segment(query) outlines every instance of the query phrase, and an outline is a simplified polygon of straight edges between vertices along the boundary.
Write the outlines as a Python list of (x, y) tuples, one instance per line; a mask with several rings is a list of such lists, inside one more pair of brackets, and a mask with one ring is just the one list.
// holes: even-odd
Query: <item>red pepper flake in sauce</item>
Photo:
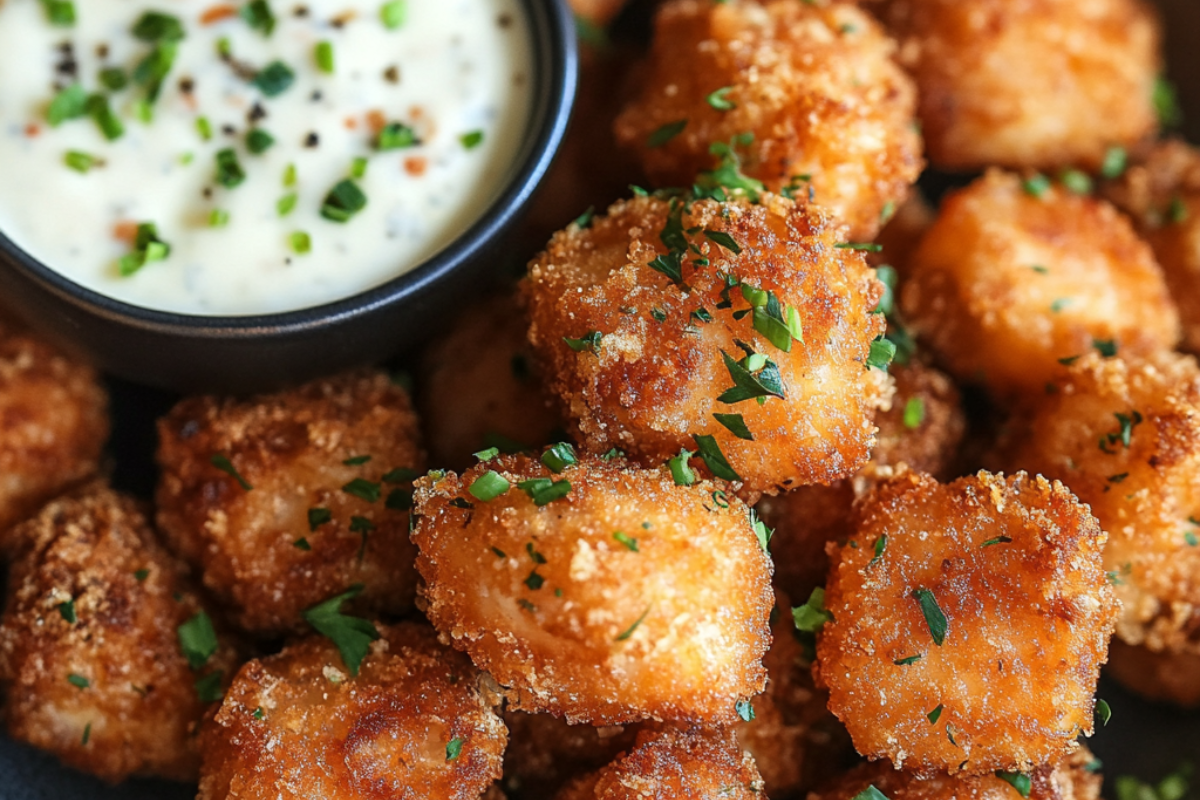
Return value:
[(409, 174), (415, 177), (421, 177), (426, 171), (428, 165), (427, 158), (420, 156), (411, 156), (404, 159), (404, 168)]
[(237, 7), (231, 4), (222, 4), (213, 6), (205, 10), (200, 16), (199, 21), (201, 25), (210, 25), (225, 19), (237, 16), (238, 12)]

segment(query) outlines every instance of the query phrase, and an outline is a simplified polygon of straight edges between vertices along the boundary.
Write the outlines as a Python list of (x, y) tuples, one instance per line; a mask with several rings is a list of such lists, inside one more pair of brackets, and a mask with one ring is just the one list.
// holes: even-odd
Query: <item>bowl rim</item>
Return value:
[(0, 228), (0, 269), (21, 272), (50, 294), (80, 311), (126, 327), (168, 336), (243, 341), (259, 337), (318, 332), (417, 296), (481, 254), (484, 249), (496, 243), (528, 203), (557, 155), (571, 117), (578, 81), (578, 47), (573, 14), (564, 0), (518, 0), (528, 16), (533, 57), (533, 94), (528, 124), (522, 136), (523, 142), (506, 182), (476, 220), (445, 246), (410, 269), (374, 287), (337, 300), (288, 311), (241, 315), (206, 315), (158, 310), (122, 301), (83, 286), (51, 268), (20, 247)]

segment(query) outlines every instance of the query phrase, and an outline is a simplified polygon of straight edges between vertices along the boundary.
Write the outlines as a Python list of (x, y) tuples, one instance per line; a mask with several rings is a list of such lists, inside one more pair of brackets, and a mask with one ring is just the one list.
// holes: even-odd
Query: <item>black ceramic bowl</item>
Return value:
[(577, 76), (577, 51), (573, 18), (564, 0), (522, 0), (530, 16), (534, 53), (533, 104), (522, 148), (514, 160), (506, 186), (477, 222), (446, 248), (408, 272), (376, 288), (333, 303), (285, 313), (231, 317), (191, 315), (156, 311), (120, 302), (80, 286), (41, 264), (0, 232), (0, 297), (9, 310), (64, 348), (74, 350), (111, 373), (141, 383), (188, 393), (265, 391), (355, 366), (379, 361), (421, 340), (454, 303), (482, 283), (505, 262), (503, 245), (549, 167), (564, 135), (574, 98)]

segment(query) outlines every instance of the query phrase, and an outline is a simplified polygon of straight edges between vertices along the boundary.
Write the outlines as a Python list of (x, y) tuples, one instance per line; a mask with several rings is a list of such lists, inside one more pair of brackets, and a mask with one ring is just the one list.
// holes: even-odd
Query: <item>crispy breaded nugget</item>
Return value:
[(1173, 140), (1159, 144), (1115, 180), (1103, 186), (1103, 195), (1132, 217), (1139, 233), (1153, 249), (1181, 318), (1183, 329), (1183, 347), (1194, 353), (1200, 353), (1200, 152), (1181, 141)]
[(0, 674), (7, 692), (6, 720), (9, 736), (53, 753), (67, 764), (114, 783), (133, 775), (154, 775), (183, 780), (195, 779), (200, 759), (193, 734), (207, 705), (201, 699), (216, 699), (238, 665), (235, 647), (224, 635), (220, 641), (198, 595), (184, 575), (183, 568), (156, 541), (140, 508), (131, 500), (97, 483), (54, 501), (11, 531), (14, 553), (8, 587), (9, 594), (0, 629)]
[(157, 493), (158, 521), (173, 548), (202, 573), (205, 585), (230, 607), (232, 617), (245, 629), (263, 633), (306, 629), (299, 613), (354, 583), (366, 584), (354, 607), (379, 612), (400, 612), (410, 608), (415, 590), (414, 550), (408, 539), (409, 480), (426, 465), (418, 439), (417, 422), (406, 392), (379, 372), (355, 372), (306, 384), (300, 388), (245, 400), (199, 397), (183, 400), (159, 424), (158, 462), (163, 471)]
[(756, 508), (766, 524), (775, 530), (770, 546), (775, 568), (775, 584), (794, 597), (806, 599), (815, 587), (823, 585), (830, 565), (825, 549), (826, 543), (849, 539), (851, 507), (856, 497), (868, 488), (872, 480), (890, 475), (893, 468), (906, 463), (911, 470), (941, 476), (950, 466), (965, 432), (965, 417), (957, 389), (947, 376), (915, 359), (903, 365), (893, 364), (890, 370), (897, 387), (888, 410), (877, 413), (877, 444), (867, 465), (852, 478), (827, 486), (807, 486), (760, 500)]
[(636, 747), (596, 773), (580, 778), (557, 795), (555, 800), (677, 800), (682, 797), (691, 800), (759, 800), (763, 799), (763, 783), (751, 756), (740, 748), (730, 735), (717, 732), (684, 732), (669, 728), (661, 731), (639, 733)]
[(780, 798), (797, 796), (835, 773), (846, 755), (853, 752), (846, 731), (827, 709), (827, 692), (815, 687), (812, 672), (811, 640), (806, 648), (797, 638), (788, 598), (777, 591), (772, 627), (773, 642), (763, 662), (769, 674), (766, 691), (741, 708), (743, 720), (734, 729), (739, 744), (751, 754), (763, 779), (767, 796)]
[(1065, 482), (1092, 510), (1109, 537), (1103, 556), (1123, 607), (1116, 634), (1128, 643), (1160, 650), (1200, 649), (1200, 369), (1191, 357), (1173, 355), (1137, 362), (1091, 354), (1076, 362), (1032, 415), (1027, 428), (1018, 434), (1009, 463)]
[(204, 758), (198, 800), (362, 800), (405, 797), (476, 800), (500, 774), (507, 732), (495, 707), (499, 701), (488, 677), (478, 672), (465, 657), (437, 643), (435, 634), (423, 625), (406, 623), (390, 627), (378, 626), (381, 639), (373, 643), (356, 676), (349, 675), (336, 647), (323, 637), (310, 637), (288, 646), (280, 654), (247, 663), (238, 674), (217, 714), (205, 722), (202, 732)]
[(735, 703), (762, 691), (766, 675), (760, 661), (769, 644), (768, 616), (772, 605), (769, 561), (759, 544), (746, 507), (716, 484), (701, 480), (689, 486), (676, 485), (667, 469), (648, 471), (593, 457), (561, 458), (567, 452), (559, 445), (542, 458), (563, 471), (558, 474), (526, 456), (502, 457), (474, 467), (463, 475), (432, 475), (416, 482), (415, 508), (419, 518), (413, 533), (427, 614), (438, 630), (508, 689), (509, 708), (548, 711), (571, 721), (610, 726), (646, 719), (720, 722), (735, 720)]
[(955, 377), (980, 382), (999, 395), (1040, 391), (1060, 370), (1059, 360), (1088, 352), (1096, 341), (1114, 341), (1126, 353), (1149, 353), (1171, 349), (1179, 337), (1178, 316), (1151, 251), (1116, 210), (1103, 201), (1077, 195), (1064, 188), (994, 170), (944, 201), (939, 217), (925, 235), (911, 261), (911, 272), (900, 297), (910, 330), (928, 344)]
[(599, 727), (583, 724), (573, 725), (550, 714), (507, 710), (503, 716), (509, 731), (509, 743), (504, 755), (504, 787), (517, 796), (538, 798), (551, 796), (571, 779), (583, 773), (598, 769), (632, 747), (641, 725)]
[(1150, 700), (1171, 703), (1191, 708), (1200, 707), (1200, 652), (1189, 652), (1153, 651), (1144, 647), (1127, 644), (1115, 638), (1111, 644), (1110, 660), (1105, 673), (1133, 691)]
[[(598, 454), (618, 446), (647, 466), (657, 466), (685, 449), (699, 451), (710, 436), (709, 451), (721, 454), (730, 466), (716, 476), (741, 480), (751, 492), (835, 480), (849, 475), (866, 461), (874, 430), (872, 412), (888, 395), (886, 374), (866, 366), (873, 339), (883, 333), (884, 317), (873, 313), (883, 288), (854, 249), (838, 249), (844, 230), (820, 210), (768, 194), (761, 205), (641, 197), (617, 203), (588, 227), (569, 226), (532, 262), (525, 286), (532, 321), (529, 338), (586, 449)], [(793, 320), (792, 334), (781, 320)]]
[(876, 487), (857, 508), (852, 542), (836, 548), (824, 603), (830, 617), (818, 637), (819, 678), (830, 690), (830, 708), (846, 725), (860, 753), (924, 775), (940, 771), (981, 775), (996, 770), (1025, 771), (1060, 758), (1075, 748), (1078, 735), (1092, 733), (1093, 693), (1119, 607), (1101, 565), (1102, 530), (1086, 508), (1063, 485), (1021, 473), (1008, 478), (983, 472), (943, 486), (930, 477), (907, 474)]
[(874, 241), (882, 248), (877, 252), (867, 252), (867, 261), (873, 266), (889, 265), (896, 269), (899, 276), (904, 278), (908, 273), (907, 265), (921, 238), (936, 217), (936, 211), (925, 199), (918, 188), (914, 187), (907, 200), (896, 208)]
[(107, 397), (91, 367), (66, 357), (41, 340), (0, 320), (0, 499), (0, 546), (7, 544), (6, 529), (37, 510), (47, 500), (97, 471), (101, 449), (108, 435)]
[(882, 16), (900, 43), (898, 59), (915, 77), (919, 92), (919, 115), (930, 162), (943, 169), (977, 169), (993, 165), (1049, 169), (1069, 164), (1098, 169), (1110, 145), (1133, 145), (1158, 127), (1152, 97), (1160, 65), (1158, 24), (1151, 6), (1139, 0), (1019, 0), (889, 0)]
[[(808, 795), (808, 800), (852, 800), (872, 785), (890, 800), (1014, 800), (1018, 795), (1011, 783), (995, 775), (973, 777), (938, 774), (924, 778), (895, 768), (885, 761), (862, 765)], [(1101, 776), (1094, 771), (1095, 759), (1085, 747), (1080, 748), (1055, 765), (1039, 765), (1029, 776), (1028, 800), (1100, 800)]]
[(436, 341), (423, 353), (417, 383), (417, 401), (433, 464), (443, 468), (464, 469), (473, 461), (470, 454), (494, 445), (506, 451), (539, 448), (550, 442), (560, 423), (556, 414), (550, 409), (526, 339), (528, 324), (516, 297), (501, 293), (474, 304), (461, 314), (452, 331)]
[(912, 82), (892, 60), (894, 44), (871, 17), (851, 3), (800, 3), (784, 1), (711, 3), (706, 0), (669, 0), (658, 12), (648, 68), (638, 96), (621, 113), (614, 125), (618, 141), (636, 152), (653, 181), (666, 186), (691, 186), (698, 171), (717, 166), (709, 145), (729, 143), (750, 133), (754, 140), (734, 147), (744, 155), (744, 172), (775, 192), (797, 184), (802, 197), (812, 189), (814, 199), (848, 224), (854, 241), (869, 241), (878, 232), (884, 207), (902, 202), (922, 167), (920, 135), (913, 123), (916, 100)]

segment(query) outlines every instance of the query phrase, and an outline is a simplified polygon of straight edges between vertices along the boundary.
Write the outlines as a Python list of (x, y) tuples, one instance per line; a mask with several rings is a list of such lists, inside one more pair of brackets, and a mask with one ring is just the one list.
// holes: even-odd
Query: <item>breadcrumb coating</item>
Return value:
[(1106, 202), (1073, 193), (1064, 187), (994, 170), (944, 200), (939, 216), (923, 238), (911, 261), (911, 275), (903, 287), (901, 302), (910, 331), (929, 345), (946, 369), (960, 379), (982, 383), (999, 396), (1038, 392), (1061, 371), (1060, 361), (1086, 353), (1098, 342), (1114, 342), (1123, 353), (1148, 354), (1172, 349), (1179, 337), (1179, 319), (1161, 272), (1149, 247), (1139, 239), (1126, 219)]
[(158, 522), (171, 546), (201, 573), (206, 587), (229, 607), (231, 616), (243, 629), (261, 633), (307, 630), (300, 612), (358, 582), (366, 586), (351, 608), (382, 613), (399, 613), (410, 609), (415, 592), (414, 549), (408, 539), (409, 481), (426, 467), (416, 419), (406, 392), (381, 372), (363, 371), (317, 380), (298, 388), (245, 400), (211, 397), (186, 398), (159, 422), (158, 462), (162, 470), (157, 493)]
[(101, 451), (109, 432), (107, 396), (92, 368), (65, 356), (40, 339), (0, 319), (0, 451), (0, 548), (7, 545), (6, 529), (35, 512), (46, 501), (97, 472)]
[(1145, 647), (1127, 644), (1116, 638), (1111, 645), (1110, 660), (1105, 673), (1134, 692), (1149, 700), (1170, 703), (1191, 708), (1200, 707), (1200, 652), (1189, 652), (1153, 651)]
[(575, 777), (602, 767), (633, 746), (638, 732), (645, 724), (600, 727), (584, 724), (571, 725), (564, 720), (547, 713), (531, 713), (509, 710), (503, 716), (509, 731), (509, 743), (504, 756), (504, 787), (516, 796), (538, 798), (550, 797)]
[[(850, 2), (823, 2), (670, 0), (658, 10), (651, 53), (638, 93), (615, 121), (617, 141), (637, 154), (652, 180), (661, 186), (690, 186), (698, 172), (716, 165), (709, 146), (752, 133), (753, 141), (741, 148), (745, 172), (775, 192), (795, 183), (849, 226), (854, 241), (870, 241), (881, 227), (884, 208), (900, 204), (923, 167), (920, 135), (914, 123), (916, 100), (913, 83), (893, 60), (894, 43), (872, 17)], [(665, 133), (684, 123), (681, 131), (662, 142)]]
[(139, 774), (194, 781), (201, 760), (193, 734), (207, 706), (198, 693), (218, 693), (239, 664), (236, 643), (225, 635), (215, 614), (206, 618), (215, 637), (195, 654), (196, 670), (181, 647), (180, 629), (208, 610), (181, 566), (160, 546), (138, 504), (97, 482), (56, 500), (10, 532), (13, 549), (6, 606), (0, 628), (0, 675), (7, 693), (6, 720), (9, 736), (50, 752), (70, 766), (114, 783)]
[(405, 623), (394, 626), (376, 626), (381, 638), (373, 643), (356, 676), (349, 675), (335, 645), (322, 637), (310, 637), (290, 645), (279, 654), (247, 663), (239, 672), (218, 712), (203, 727), (204, 762), (198, 800), (367, 800), (417, 797), (444, 800), (477, 800), (500, 775), (507, 732), (495, 707), (499, 701), (487, 676), (476, 671), (465, 657), (437, 643), (435, 633), (423, 625)]
[[(781, 196), (765, 196), (761, 205), (640, 197), (617, 203), (585, 228), (574, 224), (554, 236), (546, 250), (533, 261), (524, 287), (532, 321), (528, 337), (583, 446), (594, 454), (618, 447), (646, 466), (658, 466), (681, 452), (699, 450), (697, 436), (711, 436), (737, 478), (752, 492), (831, 481), (848, 476), (865, 462), (872, 442), (874, 409), (885, 402), (890, 388), (884, 370), (866, 367), (872, 341), (883, 333), (884, 319), (874, 312), (883, 289), (856, 250), (843, 248), (845, 231), (818, 208), (801, 206)], [(751, 316), (749, 297), (768, 292), (778, 302), (778, 318), (793, 312), (803, 340), (765, 336), (766, 306)], [(769, 394), (758, 388), (731, 399), (735, 376), (756, 356), (771, 363), (754, 365), (753, 379), (762, 382), (774, 369), (783, 390)], [(689, 244), (676, 282), (649, 264), (683, 251), (664, 246), (663, 237), (677, 246), (682, 238)], [(741, 435), (714, 415), (735, 415), (748, 428)]]
[(1150, 4), (1136, 0), (888, 0), (881, 15), (900, 44), (897, 58), (913, 75), (918, 88), (920, 121), (930, 162), (941, 169), (966, 170), (994, 167), (1049, 169), (1071, 164), (1097, 170), (1111, 145), (1131, 146), (1154, 133), (1158, 125), (1152, 98), (1161, 66), (1158, 21)]
[[(769, 560), (758, 543), (747, 508), (720, 485), (701, 480), (690, 486), (676, 486), (667, 470), (648, 471), (627, 467), (623, 461), (584, 457), (557, 475), (531, 457), (502, 457), (477, 465), (462, 476), (437, 474), (418, 480), (415, 496), (418, 521), (414, 531), (425, 611), (437, 629), (505, 687), (511, 709), (547, 712), (592, 725), (617, 725), (647, 719), (726, 723), (736, 718), (735, 704), (763, 690), (766, 674), (760, 662), (770, 643), (768, 619), (772, 603)], [(567, 493), (551, 501), (528, 481), (569, 483)], [(505, 490), (491, 498), (482, 487), (506, 485)]]
[(830, 708), (846, 726), (859, 752), (924, 776), (942, 772), (982, 775), (997, 770), (1024, 772), (1063, 757), (1077, 747), (1076, 737), (1092, 733), (1093, 694), (1119, 608), (1100, 561), (1105, 536), (1088, 510), (1063, 485), (1020, 473), (1008, 478), (983, 472), (943, 486), (927, 476), (905, 474), (874, 489), (857, 508), (853, 537), (845, 546), (831, 546), (832, 568), (823, 603), (830, 617), (818, 636), (819, 681), (830, 689)]

